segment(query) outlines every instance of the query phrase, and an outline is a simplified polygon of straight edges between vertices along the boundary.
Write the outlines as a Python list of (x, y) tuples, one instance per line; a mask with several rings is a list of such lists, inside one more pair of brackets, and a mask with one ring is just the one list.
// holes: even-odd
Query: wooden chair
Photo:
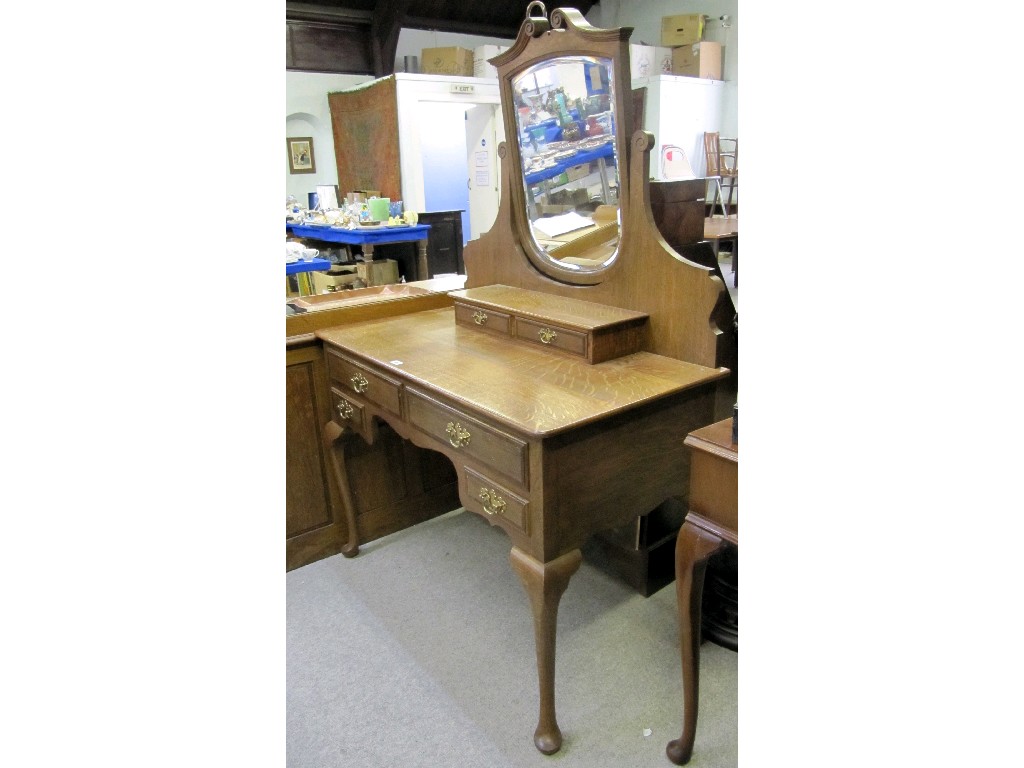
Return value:
[[(732, 205), (733, 192), (738, 182), (738, 139), (720, 138), (719, 132), (704, 132), (704, 144), (706, 160), (706, 179), (715, 183), (716, 193), (712, 203), (711, 215), (715, 214), (715, 204), (720, 202), (724, 215), (729, 216), (728, 206)], [(728, 204), (726, 204), (722, 188), (724, 181), (729, 190)], [(722, 143), (728, 143), (727, 151), (722, 150)]]

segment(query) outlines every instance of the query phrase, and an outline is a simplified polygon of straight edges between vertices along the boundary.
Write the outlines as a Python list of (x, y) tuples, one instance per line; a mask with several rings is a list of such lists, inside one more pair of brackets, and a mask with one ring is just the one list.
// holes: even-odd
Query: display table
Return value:
[(577, 165), (597, 160), (605, 162), (610, 158), (614, 164), (614, 144), (610, 142), (595, 149), (580, 151), (550, 167), (525, 175), (526, 184), (535, 185), (541, 182), (555, 177)]
[(289, 276), (305, 272), (316, 271), (324, 271), (329, 270), (331, 266), (331, 262), (325, 259), (314, 258), (307, 260), (300, 260), (293, 262), (286, 263), (286, 276)]
[(317, 224), (298, 224), (286, 223), (286, 230), (289, 234), (297, 237), (351, 245), (361, 245), (365, 262), (373, 262), (374, 246), (408, 242), (415, 242), (417, 246), (417, 280), (429, 279), (429, 271), (427, 257), (427, 242), (430, 229), (430, 225), (417, 225), (369, 227), (350, 229)]
[(727, 419), (692, 432), (683, 443), (691, 449), (689, 510), (678, 535), (676, 549), (676, 582), (684, 704), (682, 734), (679, 739), (669, 742), (666, 751), (669, 758), (676, 765), (684, 765), (691, 757), (696, 730), (699, 680), (699, 652), (701, 633), (701, 605), (705, 570), (710, 556), (728, 544), (738, 545), (738, 444), (732, 441), (733, 419)]
[(611, 201), (607, 170), (608, 161), (615, 165), (614, 148), (613, 143), (608, 143), (594, 149), (581, 151), (557, 163), (553, 166), (531, 173), (525, 174), (526, 186), (529, 204), (533, 210), (536, 218), (536, 202), (533, 192), (533, 187), (539, 184), (543, 184), (544, 195), (549, 196), (553, 188), (550, 181), (575, 166), (589, 163), (594, 160), (598, 161), (598, 171), (602, 189), (602, 200), (606, 203)]

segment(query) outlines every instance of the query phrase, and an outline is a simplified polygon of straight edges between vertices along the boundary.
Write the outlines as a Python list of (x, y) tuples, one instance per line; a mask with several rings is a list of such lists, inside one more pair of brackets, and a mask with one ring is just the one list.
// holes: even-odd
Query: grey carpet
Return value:
[[(561, 601), (558, 620), (556, 694), (558, 718), (565, 739), (561, 752), (546, 758), (531, 743), (537, 715), (537, 687), (532, 621), (526, 595), (507, 561), (510, 544), (504, 533), (472, 513), (456, 511), (364, 546), (357, 558), (331, 557), (287, 574), (287, 762), (289, 768), (377, 767), (490, 768), (545, 765), (630, 768), (671, 766), (664, 753), (666, 742), (680, 734), (682, 705), (674, 585), (645, 599), (619, 580), (585, 561)], [(737, 654), (706, 642), (702, 647), (699, 720), (693, 768), (737, 765)]]

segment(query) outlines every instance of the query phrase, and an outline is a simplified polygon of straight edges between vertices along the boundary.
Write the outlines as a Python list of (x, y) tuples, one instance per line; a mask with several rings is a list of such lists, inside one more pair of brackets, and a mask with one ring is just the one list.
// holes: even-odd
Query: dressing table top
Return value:
[(547, 349), (520, 343), (456, 324), (453, 309), (446, 308), (317, 331), (317, 335), (327, 343), (362, 358), (392, 375), (418, 384), (468, 406), (521, 433), (543, 438), (727, 376), (727, 369), (715, 369), (642, 351), (594, 365)]

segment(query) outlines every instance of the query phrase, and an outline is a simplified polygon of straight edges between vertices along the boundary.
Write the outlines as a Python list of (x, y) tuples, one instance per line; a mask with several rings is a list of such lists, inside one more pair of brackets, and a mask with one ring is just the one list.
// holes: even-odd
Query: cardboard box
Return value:
[(661, 34), (661, 45), (671, 47), (687, 45), (702, 41), (706, 17), (702, 14), (687, 14), (662, 17)]
[(316, 295), (343, 289), (344, 286), (354, 283), (358, 276), (356, 272), (356, 267), (354, 265), (341, 267), (339, 266), (333, 267), (329, 272), (313, 272), (313, 281)]
[(474, 70), (474, 54), (472, 50), (460, 47), (442, 47), (438, 48), (424, 48), (421, 52), (421, 73), (472, 77)]
[(484, 78), (497, 78), (497, 69), (487, 61), (508, 49), (508, 46), (488, 45), (483, 45), (475, 48), (473, 54), (473, 76)]
[(363, 262), (357, 264), (357, 274), (364, 283), (375, 286), (399, 283), (399, 272), (397, 262), (391, 259), (375, 259), (372, 263), (372, 279), (370, 279), (371, 271), (371, 265)]
[(672, 74), (672, 49), (668, 47), (639, 45), (630, 44), (630, 61), (631, 75), (636, 78), (654, 76), (660, 74)]
[(722, 80), (722, 47), (720, 43), (714, 42), (701, 42), (686, 46), (678, 47), (673, 49), (672, 65), (672, 74), (718, 80)]
[(569, 182), (582, 179), (590, 175), (590, 163), (585, 163), (570, 167), (565, 171)]

